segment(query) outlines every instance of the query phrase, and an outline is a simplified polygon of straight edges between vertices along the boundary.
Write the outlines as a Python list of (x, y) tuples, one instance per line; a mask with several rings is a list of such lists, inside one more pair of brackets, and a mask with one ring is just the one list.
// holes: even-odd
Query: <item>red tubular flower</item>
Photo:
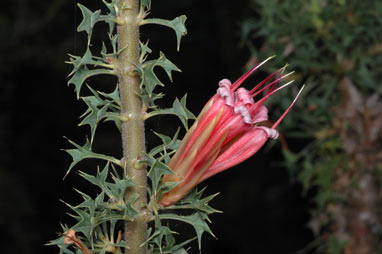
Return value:
[[(280, 87), (276, 88), (280, 80), (288, 75), (281, 76), (268, 84), (273, 77), (283, 72), (284, 68), (275, 72), (249, 91), (239, 86), (257, 69), (271, 58), (269, 58), (253, 68), (241, 77), (233, 84), (227, 79), (220, 80), (217, 92), (207, 103), (183, 139), (180, 146), (170, 161), (168, 165), (175, 174), (171, 175), (164, 175), (163, 182), (179, 182), (179, 184), (169, 192), (164, 194), (159, 201), (162, 206), (168, 206), (174, 204), (182, 198), (198, 184), (208, 178), (222, 171), (241, 163), (257, 152), (269, 138), (275, 139), (279, 136), (276, 128), (295, 103), (302, 89), (288, 108), (270, 129), (258, 123), (268, 120), (268, 110), (263, 104), (271, 95), (287, 86), (290, 82)], [(267, 91), (263, 98), (255, 102), (252, 98), (265, 90)]]

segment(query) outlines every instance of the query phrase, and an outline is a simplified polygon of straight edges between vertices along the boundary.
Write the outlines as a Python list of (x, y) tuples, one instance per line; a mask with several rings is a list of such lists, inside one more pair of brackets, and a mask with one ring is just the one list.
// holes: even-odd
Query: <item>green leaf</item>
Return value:
[(85, 53), (82, 57), (69, 54), (69, 61), (66, 61), (66, 63), (71, 64), (73, 65), (73, 69), (69, 75), (67, 76), (71, 76), (76, 72), (82, 67), (89, 65), (96, 66), (106, 66), (112, 68), (110, 65), (109, 66), (105, 57), (103, 58), (93, 56), (89, 48), (88, 47)]
[(134, 182), (130, 179), (119, 179), (112, 176), (114, 183), (107, 182), (107, 178), (109, 175), (109, 164), (108, 162), (102, 171), (97, 170), (97, 175), (94, 176), (81, 171), (80, 170), (80, 175), (88, 181), (98, 187), (108, 196), (111, 201), (116, 202), (123, 204), (124, 197), (126, 189), (127, 188), (135, 186)]
[(105, 121), (112, 121), (114, 122), (116, 126), (120, 133), (121, 131), (121, 117), (120, 113), (108, 112), (106, 112), (105, 117), (106, 115)]
[[(221, 211), (214, 209), (207, 204), (215, 197), (219, 194), (220, 193), (218, 193), (202, 198), (203, 192), (204, 192), (206, 188), (204, 188), (200, 191), (197, 190), (197, 188), (194, 188), (188, 195), (181, 200), (174, 206), (172, 206), (172, 208), (179, 209), (193, 209), (201, 211), (206, 213), (207, 214), (217, 213), (221, 213)], [(170, 206), (169, 209), (171, 209)]]
[(151, 0), (141, 0), (140, 2), (142, 7), (144, 7), (144, 9), (149, 10), (151, 9)]
[(83, 172), (81, 170), (79, 173), (82, 177), (91, 183), (97, 186), (98, 187), (104, 192), (112, 199), (116, 198), (111, 191), (107, 187), (106, 182), (108, 175), (109, 172), (108, 167), (108, 162), (102, 171), (97, 170), (97, 172), (96, 176), (91, 175)]
[(156, 244), (154, 245), (158, 246), (160, 253), (162, 253), (162, 246), (164, 246), (164, 238), (173, 238), (169, 241), (175, 241), (175, 239), (173, 237), (173, 233), (170, 228), (165, 226), (159, 225), (158, 224), (155, 228), (155, 232), (149, 237), (148, 242), (151, 243)]
[[(165, 187), (175, 187), (178, 183), (171, 183), (171, 186), (168, 184), (164, 186), (162, 182), (161, 181), (162, 176), (165, 174), (174, 174), (171, 170), (165, 163), (161, 162), (161, 158), (157, 159), (152, 156), (148, 154), (146, 157), (147, 157), (147, 162), (149, 166), (150, 164), (150, 169), (148, 173), (148, 177), (150, 178), (152, 187), (152, 191), (151, 195), (156, 196), (159, 192), (159, 191)], [(169, 188), (164, 188), (167, 189)], [(156, 197), (159, 198), (161, 197)]]
[(152, 53), (152, 51), (148, 46), (148, 40), (145, 44), (140, 41), (139, 44), (140, 42), (140, 62), (142, 62), (143, 63), (145, 59), (148, 54)]
[(109, 14), (107, 15), (102, 15), (102, 20), (106, 22), (109, 26), (109, 32), (110, 34), (114, 31), (115, 25), (114, 19), (115, 20), (117, 16), (117, 0), (112, 0), (110, 3), (105, 0), (103, 0), (104, 5), (105, 4), (109, 11)]
[(105, 155), (92, 152), (91, 149), (90, 143), (87, 139), (87, 141), (84, 146), (81, 147), (81, 146), (68, 139), (69, 143), (76, 147), (76, 149), (66, 149), (65, 151), (69, 153), (72, 157), (73, 160), (68, 169), (67, 172), (64, 177), (65, 178), (69, 173), (74, 166), (81, 161), (88, 158), (92, 158), (104, 160), (111, 162), (122, 167), (121, 161), (113, 157)]
[(158, 66), (163, 68), (167, 74), (171, 82), (172, 80), (172, 71), (176, 71), (180, 72), (180, 69), (176, 66), (170, 61), (168, 60), (162, 52), (160, 52), (160, 55), (158, 59), (152, 60), (146, 62), (141, 66), (135, 65), (138, 71), (141, 75), (142, 80), (141, 85), (144, 89), (146, 93), (150, 98), (154, 90), (157, 85), (164, 86), (164, 85), (159, 79), (156, 75), (154, 71), (154, 68)]
[(188, 252), (183, 247), (196, 239), (196, 237), (195, 237), (181, 243), (177, 245), (175, 245), (171, 247), (164, 248), (163, 251), (164, 253), (175, 254), (187, 254)]
[[(167, 151), (176, 151), (178, 148), (181, 142), (182, 141), (178, 139), (178, 137), (180, 129), (178, 128), (176, 132), (172, 138), (163, 134), (158, 133), (154, 132), (155, 134), (156, 135), (162, 140), (163, 144), (153, 148), (149, 153), (149, 155), (153, 157), (157, 155), (158, 153), (163, 152), (167, 153)], [(167, 162), (165, 158), (165, 161), (167, 164), (168, 160)]]
[(164, 94), (162, 93), (158, 93), (160, 94), (153, 93), (149, 95), (146, 93), (139, 94), (139, 95), (144, 104), (148, 106), (150, 108), (156, 108), (157, 106), (155, 102), (155, 101), (164, 97)]
[(185, 26), (185, 22), (187, 18), (185, 15), (183, 15), (176, 18), (172, 20), (159, 19), (159, 18), (148, 19), (144, 20), (141, 24), (156, 24), (166, 26), (171, 28), (175, 31), (177, 39), (177, 51), (179, 51), (180, 47), (181, 38), (187, 34), (187, 30)]
[[(91, 124), (92, 137), (91, 144), (93, 139), (96, 126), (101, 120), (108, 121), (113, 121), (120, 132), (121, 130), (121, 123), (120, 104), (120, 100), (119, 96), (118, 85), (113, 92), (109, 93), (99, 92), (101, 91), (96, 91), (89, 86), (88, 85), (89, 90), (93, 93), (94, 96), (82, 97), (88, 105), (88, 109), (86, 111), (81, 117), (87, 116), (88, 120)], [(105, 99), (101, 98), (101, 94)], [(82, 123), (79, 124), (82, 125)]]
[(94, 26), (100, 19), (100, 10), (93, 12), (86, 7), (78, 3), (79, 4), (77, 4), (80, 9), (82, 13), (83, 19), (79, 25), (77, 29), (78, 32), (85, 31), (87, 32), (88, 36), (88, 46), (90, 43), (90, 41), (92, 30)]
[(118, 85), (117, 85), (114, 91), (110, 93), (99, 92), (101, 95), (107, 98), (113, 100), (111, 101), (115, 102), (119, 107), (121, 104), (120, 98)]
[[(131, 220), (139, 213), (133, 208), (132, 204), (136, 201), (136, 197), (131, 197), (130, 201), (126, 203), (125, 197), (125, 193), (127, 188), (136, 186), (131, 179), (120, 179), (112, 175), (113, 182), (108, 182), (107, 179), (109, 175), (109, 163), (107, 163), (101, 172), (98, 168), (96, 176), (92, 175), (80, 171), (80, 175), (85, 179), (98, 187), (102, 190), (101, 197), (97, 197), (96, 203), (98, 206), (102, 205), (104, 209), (108, 209), (118, 211), (123, 211), (123, 216), (113, 215), (113, 218), (127, 219)], [(109, 197), (109, 202), (103, 205), (103, 192)], [(107, 219), (107, 216), (103, 216), (106, 218), (101, 217), (99, 218), (103, 220)]]
[(87, 105), (88, 109), (83, 115), (85, 118), (80, 122), (79, 126), (85, 125), (89, 125), (91, 130), (91, 136), (90, 143), (92, 144), (93, 142), (96, 129), (99, 122), (107, 116), (106, 112), (109, 106), (109, 104), (104, 105), (101, 109), (98, 109), (99, 101), (97, 104), (93, 102), (97, 101), (95, 96), (87, 96), (89, 97), (84, 97), (82, 98)]
[(61, 233), (59, 234), (63, 236), (61, 236), (58, 238), (54, 240), (48, 242), (46, 245), (49, 246), (55, 245), (59, 247), (60, 251), (59, 250), (59, 254), (75, 254), (75, 253), (68, 249), (66, 249), (70, 246), (66, 244), (64, 244), (65, 235), (64, 234), (68, 232), (69, 230), (69, 229), (66, 225), (62, 225), (61, 223), (62, 232), (65, 232), (62, 235)]
[(203, 233), (206, 232), (216, 238), (210, 229), (206, 221), (210, 222), (207, 214), (199, 212), (197, 212), (193, 214), (188, 216), (183, 216), (175, 214), (161, 214), (159, 215), (160, 219), (165, 219), (181, 221), (189, 224), (193, 226), (196, 232), (198, 240), (199, 249), (201, 249), (201, 238)]
[(73, 206), (63, 201), (61, 201), (65, 204), (72, 210), (77, 214), (75, 215), (71, 214), (69, 215), (78, 221), (72, 228), (78, 232), (79, 232), (83, 233), (89, 240), (91, 237), (91, 233), (95, 227), (94, 220), (92, 220), (92, 214), (93, 216), (95, 211), (89, 210), (93, 208), (89, 207), (88, 208), (89, 212), (85, 211), (83, 208), (87, 207), (83, 205), (81, 206)]
[[(82, 98), (88, 106), (88, 108), (81, 117), (85, 117), (79, 125), (80, 126), (88, 124), (91, 129), (91, 145), (93, 141), (96, 129), (100, 121), (114, 121), (118, 129), (120, 130), (121, 119), (120, 110), (120, 102), (118, 88), (116, 88), (112, 93), (107, 93), (99, 92), (95, 90), (88, 86), (89, 90), (93, 93), (93, 96), (82, 97)], [(101, 95), (107, 99), (101, 98), (100, 94)]]
[(73, 55), (69, 54), (69, 61), (65, 62), (73, 65), (73, 69), (71, 73), (67, 76), (70, 76), (74, 74), (80, 67), (95, 63), (95, 61), (93, 61), (91, 52), (89, 48), (88, 48), (85, 53), (83, 57)]
[(77, 97), (78, 99), (79, 97), (81, 88), (85, 80), (90, 77), (93, 76), (102, 74), (115, 75), (114, 71), (109, 69), (102, 69), (104, 68), (99, 69), (95, 69), (89, 70), (86, 66), (82, 66), (76, 71), (72, 77), (68, 82), (68, 84), (74, 84)]
[(145, 120), (153, 116), (160, 115), (164, 115), (169, 114), (176, 115), (180, 120), (184, 126), (187, 131), (188, 129), (188, 120), (191, 119), (196, 119), (192, 112), (189, 111), (186, 107), (186, 95), (179, 101), (178, 99), (174, 100), (172, 108), (162, 109), (158, 109), (153, 111), (149, 113), (145, 116)]

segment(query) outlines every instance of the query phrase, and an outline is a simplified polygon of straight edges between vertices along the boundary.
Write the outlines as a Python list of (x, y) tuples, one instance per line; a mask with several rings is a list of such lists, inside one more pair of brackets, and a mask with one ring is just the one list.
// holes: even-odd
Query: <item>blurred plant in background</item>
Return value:
[[(300, 253), (305, 253), (314, 249), (317, 253), (382, 253), (382, 201), (382, 104), (381, 100), (382, 88), (382, 5), (382, 1), (338, 0), (310, 0), (306, 1), (286, 0), (252, 0), (253, 17), (241, 23), (242, 42), (252, 53), (249, 66), (268, 55), (277, 54), (276, 61), (267, 66), (272, 73), (281, 63), (288, 62), (296, 73), (290, 78), (307, 84), (304, 95), (305, 99), (298, 102), (302, 110), (286, 119), (282, 127), (287, 135), (289, 148), (284, 144), (284, 154), (289, 172), (303, 185), (305, 192), (314, 193), (314, 208), (311, 212), (312, 217), (309, 226), (318, 238)], [(277, 102), (280, 109), (286, 106), (292, 93)], [(285, 89), (284, 95), (293, 91)]]

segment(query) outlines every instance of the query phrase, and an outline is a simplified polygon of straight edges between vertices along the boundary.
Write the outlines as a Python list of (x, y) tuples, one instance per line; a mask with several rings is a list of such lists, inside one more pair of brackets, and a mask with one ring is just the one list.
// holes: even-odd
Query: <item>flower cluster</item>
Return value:
[[(284, 68), (275, 72), (258, 84), (250, 91), (240, 86), (249, 76), (270, 58), (268, 58), (245, 74), (232, 84), (228, 79), (220, 80), (217, 92), (207, 103), (183, 139), (179, 148), (169, 162), (169, 166), (175, 174), (163, 176), (163, 182), (180, 182), (177, 186), (162, 196), (159, 202), (163, 206), (168, 206), (176, 203), (198, 184), (208, 178), (222, 171), (241, 163), (257, 152), (269, 138), (274, 139), (278, 138), (277, 126), (289, 111), (299, 96), (301, 90), (287, 110), (270, 128), (260, 125), (260, 123), (268, 120), (268, 111), (264, 104), (265, 100), (273, 94), (291, 83), (276, 87), (280, 80), (288, 75), (282, 75)], [(264, 91), (265, 95), (256, 102), (253, 98)], [(271, 81), (277, 75), (280, 76)]]

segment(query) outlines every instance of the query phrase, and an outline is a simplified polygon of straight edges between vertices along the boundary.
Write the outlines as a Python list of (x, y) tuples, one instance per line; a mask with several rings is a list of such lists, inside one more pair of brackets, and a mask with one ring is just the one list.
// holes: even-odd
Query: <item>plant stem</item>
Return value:
[(146, 168), (137, 168), (136, 161), (143, 157), (145, 149), (144, 123), (142, 117), (142, 102), (138, 95), (140, 88), (140, 78), (138, 74), (134, 72), (133, 63), (139, 64), (139, 27), (137, 24), (137, 18), (139, 10), (139, 0), (118, 0), (119, 16), (124, 22), (118, 26), (118, 45), (119, 49), (126, 48), (118, 55), (118, 68), (119, 86), (121, 102), (121, 113), (127, 120), (122, 123), (122, 143), (126, 174), (135, 182), (136, 186), (126, 189), (126, 202), (128, 202), (135, 196), (139, 197), (134, 204), (134, 208), (140, 213), (133, 220), (125, 223), (125, 233), (124, 238), (129, 247), (125, 252), (127, 254), (145, 254), (147, 249), (144, 243), (147, 238), (147, 222), (146, 224), (144, 209), (147, 202), (147, 192), (146, 187), (147, 175)]

